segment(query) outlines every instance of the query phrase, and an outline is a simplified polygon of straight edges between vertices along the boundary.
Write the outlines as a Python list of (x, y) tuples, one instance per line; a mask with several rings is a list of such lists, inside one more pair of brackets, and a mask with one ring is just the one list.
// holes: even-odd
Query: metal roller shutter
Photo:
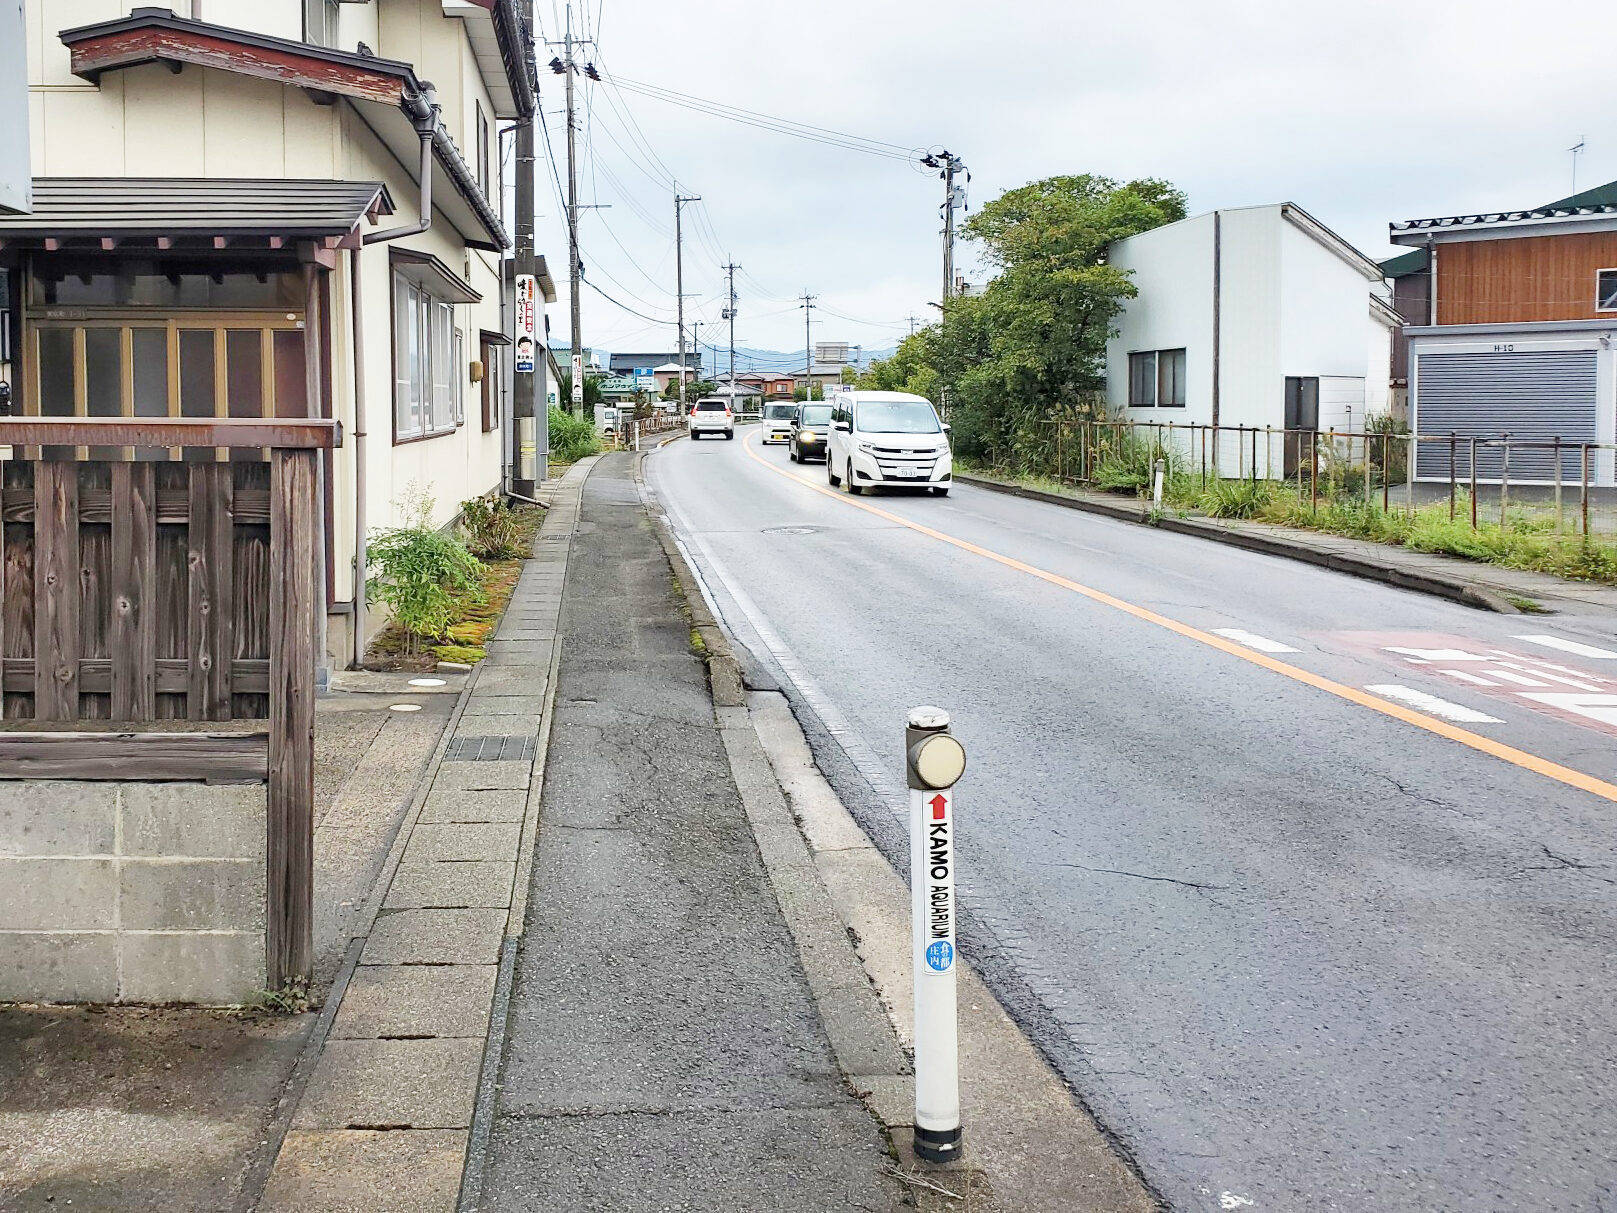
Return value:
[[(1590, 349), (1419, 354), (1416, 359), (1415, 425), (1420, 435), (1433, 438), (1453, 433), (1463, 439), (1512, 437), (1509, 468), (1511, 481), (1554, 481), (1556, 457), (1552, 449), (1516, 447), (1515, 442), (1555, 440), (1573, 444), (1597, 441), (1597, 351)], [(1440, 442), (1421, 442), (1417, 460), (1417, 478), (1447, 480), (1450, 472), (1450, 449)], [(1479, 481), (1500, 481), (1504, 462), (1503, 447), (1478, 448), (1475, 472)], [(1561, 478), (1575, 480), (1580, 476), (1580, 455), (1576, 445), (1561, 453)], [(1462, 441), (1456, 450), (1460, 476), (1469, 477), (1469, 443)]]

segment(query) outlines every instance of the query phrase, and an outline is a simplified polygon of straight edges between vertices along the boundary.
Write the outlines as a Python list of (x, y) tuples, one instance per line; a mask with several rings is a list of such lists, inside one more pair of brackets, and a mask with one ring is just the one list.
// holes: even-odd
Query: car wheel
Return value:
[(833, 487), (839, 487), (841, 482), (838, 476), (834, 473), (832, 460), (828, 454), (826, 460), (826, 466), (828, 483)]
[(852, 495), (858, 496), (863, 494), (864, 488), (855, 481), (850, 455), (847, 463), (846, 472), (846, 484), (848, 492)]
[(734, 430), (729, 430), (725, 432), (725, 436), (726, 440), (733, 440), (734, 434)]
[(949, 487), (935, 487), (931, 490), (934, 495), (941, 497), (946, 497), (949, 493)]

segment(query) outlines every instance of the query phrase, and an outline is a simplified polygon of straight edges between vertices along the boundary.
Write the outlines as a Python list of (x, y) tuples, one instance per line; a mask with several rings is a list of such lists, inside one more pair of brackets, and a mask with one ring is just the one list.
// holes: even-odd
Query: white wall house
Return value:
[(497, 490), (510, 452), (503, 397), (510, 325), (502, 260), (511, 241), (504, 218), (499, 125), (533, 113), (537, 74), (516, 0), (254, 0), (206, 0), (168, 10), (114, 0), (27, 0), (26, 56), (35, 207), (31, 216), (0, 217), (0, 268), (12, 286), (0, 309), (21, 353), (0, 375), (11, 379), (19, 413), (323, 416), (340, 420), (346, 440), (325, 468), (331, 659), (340, 666), (352, 658), (358, 555), (366, 529), (399, 522), (399, 504), (413, 489), (434, 497), (433, 523), (448, 523), (463, 499)]
[(1139, 294), (1126, 303), (1107, 348), (1107, 403), (1113, 416), (1136, 421), (1216, 426), (1363, 430), (1367, 415), (1386, 412), (1391, 335), (1399, 320), (1386, 303), (1386, 288), (1378, 266), (1294, 204), (1281, 204), (1211, 211), (1113, 243), (1110, 264), (1127, 271)]

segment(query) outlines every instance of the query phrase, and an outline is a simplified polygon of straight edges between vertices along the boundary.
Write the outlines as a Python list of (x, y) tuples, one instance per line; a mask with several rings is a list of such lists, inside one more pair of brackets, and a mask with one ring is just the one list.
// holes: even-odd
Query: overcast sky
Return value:
[[(1388, 220), (1540, 205), (1571, 192), (1573, 143), (1588, 140), (1577, 170), (1580, 189), (1617, 177), (1617, 110), (1612, 103), (1613, 6), (1586, 0), (1553, 6), (1473, 0), (1438, 3), (1161, 0), (1148, 4), (868, 0), (589, 0), (573, 13), (600, 45), (579, 51), (619, 77), (906, 147), (947, 147), (969, 164), (971, 208), (1032, 179), (1064, 173), (1165, 177), (1188, 193), (1191, 211), (1292, 200), (1373, 257), (1388, 255)], [(802, 313), (792, 298), (806, 290), (818, 296), (813, 338), (882, 347), (896, 342), (941, 294), (940, 181), (903, 163), (783, 137), (581, 79), (581, 201), (611, 204), (581, 215), (581, 244), (590, 282), (661, 324), (627, 314), (587, 287), (582, 293), (585, 344), (601, 351), (674, 348), (673, 176), (704, 202), (685, 211), (687, 318), (702, 321), (701, 341), (721, 343), (722, 260), (738, 261), (736, 344), (785, 350), (803, 348)], [(556, 345), (568, 342), (565, 222), (547, 166), (541, 163), (539, 238), (562, 295), (549, 312)], [(562, 78), (545, 73), (540, 85), (560, 177), (565, 180)], [(534, 0), (545, 37), (558, 37), (563, 0)], [(957, 260), (971, 273), (969, 245)]]

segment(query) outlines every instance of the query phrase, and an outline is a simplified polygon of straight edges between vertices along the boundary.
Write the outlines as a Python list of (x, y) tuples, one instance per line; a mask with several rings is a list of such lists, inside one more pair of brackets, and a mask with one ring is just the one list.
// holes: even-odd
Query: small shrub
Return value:
[(553, 458), (560, 462), (572, 462), (600, 452), (599, 437), (592, 421), (584, 416), (566, 412), (553, 405), (549, 410), (550, 453)]
[(1267, 481), (1233, 480), (1225, 479), (1212, 482), (1202, 497), (1202, 508), (1214, 518), (1249, 519), (1256, 517), (1271, 501), (1273, 490)]
[(521, 556), (520, 528), (516, 513), (504, 499), (480, 497), (462, 501), (462, 524), (466, 534), (466, 547), (479, 560), (507, 560)]
[(404, 509), (408, 525), (379, 530), (370, 541), (369, 557), (377, 569), (367, 583), (372, 598), (387, 605), (395, 621), (405, 630), (410, 654), (419, 653), (420, 641), (441, 639), (456, 613), (457, 600), (480, 598), (482, 566), (459, 539), (430, 526), (432, 500), (420, 495)]

